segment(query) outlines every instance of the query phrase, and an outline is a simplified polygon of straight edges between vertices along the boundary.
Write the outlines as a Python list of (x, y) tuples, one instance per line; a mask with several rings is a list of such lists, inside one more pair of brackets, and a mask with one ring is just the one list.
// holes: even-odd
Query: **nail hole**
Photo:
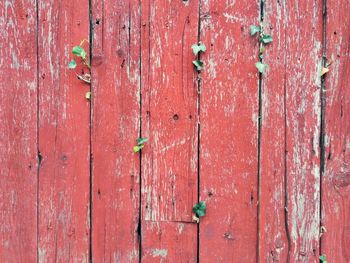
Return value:
[(179, 118), (178, 114), (176, 114), (173, 116), (173, 120), (177, 121)]
[(96, 24), (99, 25), (100, 23), (100, 19), (96, 19)]

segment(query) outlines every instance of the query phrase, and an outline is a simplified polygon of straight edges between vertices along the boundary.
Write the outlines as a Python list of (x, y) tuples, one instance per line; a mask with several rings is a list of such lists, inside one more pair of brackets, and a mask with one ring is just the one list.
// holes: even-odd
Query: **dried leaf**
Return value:
[(326, 74), (329, 72), (329, 68), (325, 67), (323, 67), (321, 72), (321, 76), (325, 75)]

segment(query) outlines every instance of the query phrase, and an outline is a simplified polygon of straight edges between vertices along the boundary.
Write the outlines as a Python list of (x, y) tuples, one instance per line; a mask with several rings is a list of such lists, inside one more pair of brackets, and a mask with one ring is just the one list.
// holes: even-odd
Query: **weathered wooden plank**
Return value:
[(164, 222), (166, 221), (159, 222), (143, 221), (142, 229), (146, 229), (146, 235), (142, 235), (142, 262), (148, 262), (152, 263), (157, 262), (197, 262), (195, 257), (197, 249), (197, 229), (194, 224), (182, 222)]
[(325, 254), (330, 262), (337, 262), (341, 263), (350, 262), (350, 150), (350, 86), (349, 82), (350, 68), (350, 19), (349, 15), (350, 11), (350, 1), (343, 1), (327, 0), (327, 24), (326, 28), (327, 36), (327, 54), (329, 62), (334, 61), (330, 67), (330, 71), (326, 76), (326, 89), (325, 93), (326, 99), (325, 121), (326, 147), (326, 166), (324, 175), (322, 179), (322, 224), (326, 230), (322, 237), (322, 254)]
[(105, 1), (93, 0), (93, 48), (92, 89), (93, 107), (92, 140), (93, 162), (92, 178), (93, 182), (92, 189), (93, 204), (92, 211), (92, 254), (95, 262), (138, 262), (139, 258), (138, 221), (139, 223), (140, 181), (139, 155), (132, 152), (136, 139), (139, 135), (140, 124), (139, 120), (140, 114), (139, 96), (140, 88), (140, 4), (136, 1)]
[[(180, 257), (182, 262), (194, 262), (196, 258), (196, 239), (196, 225), (189, 223), (181, 231), (177, 222), (192, 222), (192, 207), (197, 201), (197, 163), (198, 119), (196, 75), (193, 69), (192, 63), (193, 57), (191, 47), (197, 41), (198, 33), (198, 1), (142, 1), (141, 31), (142, 81), (142, 136), (150, 138), (142, 152), (142, 245), (146, 250), (141, 255), (146, 261), (150, 261), (148, 252), (159, 248), (159, 243), (163, 244), (162, 248), (167, 250), (166, 262), (174, 262)], [(178, 248), (171, 240), (175, 240), (177, 235), (181, 241), (184, 237), (189, 242), (187, 247)], [(153, 221), (158, 224), (158, 228), (154, 228), (149, 221)], [(175, 236), (165, 236), (161, 234), (165, 232)]]
[(289, 25), (287, 22), (288, 16), (286, 2), (279, 3), (275, 1), (267, 1), (264, 6), (264, 21), (266, 34), (272, 34), (273, 38), (273, 42), (267, 46), (264, 55), (264, 62), (270, 67), (263, 76), (261, 88), (261, 123), (260, 146), (260, 171), (259, 222), (259, 257), (262, 262), (287, 262), (288, 254), (288, 247), (289, 231), (286, 220), (285, 204), (287, 176), (286, 165), (286, 118), (285, 100), (286, 88), (286, 70), (287, 54), (285, 49), (286, 41), (286, 35)]
[(37, 186), (37, 102), (36, 23), (35, 1), (31, 0), (22, 1), (0, 1), (0, 8), (0, 131), (0, 160), (1, 164), (0, 175), (0, 262), (37, 262), (37, 242), (36, 238), (37, 220), (36, 214)]
[(166, 3), (161, 1), (148, 2), (144, 1), (142, 11), (142, 71), (142, 114), (143, 118), (142, 129), (143, 136), (150, 138), (143, 152), (142, 170), (143, 174), (143, 216), (144, 220), (163, 221), (192, 221), (192, 206), (197, 200), (197, 93), (195, 82), (195, 74), (192, 64), (193, 57), (191, 45), (197, 41), (198, 21), (198, 1), (184, 2), (179, 1)]
[[(89, 36), (89, 0), (77, 2), (65, 0), (61, 1), (40, 1), (38, 6), (39, 24), (39, 115), (39, 149), (42, 159), (39, 171), (39, 224), (38, 233), (40, 262), (88, 262), (89, 255), (89, 136), (90, 111), (89, 103), (85, 98), (85, 93), (89, 90), (89, 86), (78, 80), (73, 72), (68, 70), (67, 65), (72, 57), (71, 49)], [(81, 72), (80, 66), (77, 72)]]
[(267, 49), (265, 58), (270, 67), (263, 79), (261, 151), (261, 157), (260, 234), (260, 257), (270, 262), (277, 260), (291, 262), (318, 262), (319, 243), (320, 165), (320, 147), (319, 143), (321, 110), (320, 105), (320, 67), (322, 59), (322, 1), (301, 1), (287, 2), (279, 1), (267, 2), (264, 16), (266, 24), (265, 28), (273, 37), (273, 43)]
[[(312, 0), (314, 1), (297, 1), (285, 4), (287, 29), (283, 34), (286, 34), (285, 47), (286, 63), (285, 101), (286, 113), (286, 161), (287, 191), (288, 230), (290, 234), (290, 241), (289, 262), (307, 262), (318, 261), (319, 243), (320, 188), (320, 147), (319, 143), (321, 110), (320, 105), (320, 66), (322, 59), (322, 1)], [(287, 55), (293, 53), (293, 57)]]
[(203, 58), (205, 65), (202, 75), (201, 87), (200, 112), (201, 123), (200, 130), (200, 200), (207, 202), (207, 214), (200, 224), (200, 241), (199, 252), (200, 258), (206, 262), (256, 262), (257, 230), (258, 145), (258, 84), (259, 76), (255, 67), (255, 63), (257, 59), (258, 42), (250, 37), (249, 26), (259, 22), (259, 1), (203, 1), (201, 5), (201, 41), (205, 43), (208, 49)]

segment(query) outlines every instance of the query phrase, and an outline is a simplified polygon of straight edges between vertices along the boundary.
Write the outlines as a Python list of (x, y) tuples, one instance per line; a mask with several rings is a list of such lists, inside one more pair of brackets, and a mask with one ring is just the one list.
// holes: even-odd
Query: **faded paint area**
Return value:
[(154, 257), (159, 257), (166, 258), (168, 254), (168, 250), (166, 249), (153, 249), (152, 248), (151, 253), (153, 256)]

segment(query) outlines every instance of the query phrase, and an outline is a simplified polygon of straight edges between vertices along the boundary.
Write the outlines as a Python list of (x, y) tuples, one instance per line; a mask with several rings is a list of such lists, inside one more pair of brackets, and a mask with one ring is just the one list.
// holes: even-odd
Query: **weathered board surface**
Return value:
[[(321, 84), (320, 67), (322, 59), (322, 1), (297, 1), (293, 2), (279, 1), (266, 1), (264, 8), (265, 33), (273, 35), (274, 42), (266, 47), (265, 60), (269, 67), (262, 81), (261, 157), (260, 196), (260, 207), (259, 224), (260, 234), (259, 251), (261, 260), (271, 262), (277, 261), (284, 262), (318, 262), (319, 236), (320, 182), (320, 147), (319, 143), (321, 110), (320, 105), (320, 92)], [(301, 30), (302, 26), (311, 30)]]
[[(320, 101), (320, 67), (322, 59), (322, 3), (317, 0), (312, 1), (286, 2), (283, 6), (286, 11), (286, 22), (289, 27), (284, 31), (285, 37), (284, 41), (285, 47), (285, 117), (286, 121), (285, 126), (286, 163), (285, 171), (287, 199), (286, 203), (287, 221), (289, 237), (289, 245), (287, 262), (309, 262), (318, 261), (319, 243), (320, 185), (320, 144), (319, 146), (321, 116)], [(311, 30), (301, 30), (305, 27)], [(289, 54), (294, 54), (292, 58)]]
[(87, 0), (79, 2), (79, 9), (74, 1), (40, 1), (38, 7), (38, 46), (39, 76), (38, 99), (39, 105), (38, 120), (39, 148), (41, 163), (39, 167), (38, 190), (38, 254), (40, 262), (89, 262), (89, 166), (89, 138), (90, 110), (89, 103), (85, 98), (85, 93), (89, 90), (89, 86), (78, 80), (73, 72), (69, 70), (67, 65), (72, 57), (71, 49), (89, 36), (89, 4)]
[(258, 41), (249, 36), (249, 26), (259, 22), (259, 1), (203, 1), (201, 8), (201, 29), (200, 40), (208, 47), (202, 58), (206, 66), (201, 74), (200, 101), (200, 200), (207, 203), (207, 215), (201, 220), (199, 236), (199, 258), (207, 262), (256, 262), (257, 228), (258, 146), (258, 85), (259, 75), (255, 67), (255, 63), (257, 59)]
[(325, 159), (325, 171), (322, 180), (322, 224), (325, 228), (325, 232), (322, 236), (322, 254), (326, 255), (329, 262), (337, 262), (341, 263), (350, 262), (350, 77), (350, 19), (349, 15), (350, 11), (350, 2), (329, 0), (327, 3), (327, 22), (326, 26), (327, 38), (327, 57), (328, 61), (333, 63), (329, 66), (330, 72), (326, 75), (325, 90), (326, 105), (325, 112), (325, 146), (326, 150)]
[[(318, 262), (320, 253), (326, 255), (329, 262), (350, 263), (350, 83), (350, 3), (346, 0), (243, 1), (185, 0), (181, 1), (121, 0), (62, 1), (2, 0), (0, 7), (0, 262)], [(66, 66), (72, 57), (71, 48), (83, 41), (92, 58), (92, 85), (83, 84)], [(259, 45), (258, 38), (249, 34), (249, 25), (258, 25), (262, 18), (266, 34), (272, 34), (273, 42), (266, 46), (263, 60), (269, 67), (263, 75), (259, 75), (254, 65), (258, 61)], [(208, 49), (201, 57), (205, 65), (201, 73), (194, 71), (191, 45), (202, 41)], [(193, 220), (192, 207), (199, 201), (206, 201), (207, 213), (198, 226)], [(133, 148), (139, 136), (148, 138), (142, 153), (134, 153)], [(330, 70), (321, 82), (322, 54), (327, 54)], [(76, 73), (90, 72), (79, 63)], [(90, 89), (92, 93), (91, 102), (84, 97)]]
[[(197, 42), (198, 32), (198, 1), (142, 1), (141, 30), (141, 50), (142, 62), (141, 66), (142, 120), (141, 132), (143, 136), (150, 139), (142, 152), (141, 188), (142, 198), (141, 206), (142, 220), (141, 228), (142, 248), (142, 259), (147, 262), (154, 262), (153, 257), (170, 262), (195, 262), (197, 255), (196, 245), (197, 227), (192, 221), (192, 206), (197, 203), (197, 183), (198, 119), (196, 75), (192, 63), (193, 58), (191, 45)], [(176, 240), (187, 243), (187, 246), (175, 246)]]
[(260, 178), (259, 221), (259, 256), (262, 262), (287, 262), (288, 254), (288, 249), (289, 227), (287, 220), (287, 214), (285, 209), (286, 201), (286, 185), (287, 181), (286, 152), (286, 75), (286, 67), (287, 53), (285, 52), (286, 44), (286, 31), (288, 27), (288, 13), (285, 1), (279, 4), (275, 1), (268, 1), (264, 6), (264, 12), (265, 32), (273, 36), (273, 42), (267, 46), (264, 55), (264, 62), (268, 64), (269, 68), (262, 79), (261, 86), (261, 126), (260, 149)]
[(132, 152), (136, 139), (139, 135), (139, 123), (140, 109), (139, 104), (140, 70), (140, 7), (137, 1), (105, 1), (93, 0), (93, 32), (92, 85), (92, 154), (93, 158), (92, 167), (92, 255), (95, 262), (138, 262), (139, 254), (139, 246), (138, 233), (140, 188), (139, 183), (139, 155)]
[(0, 142), (0, 160), (1, 164), (0, 171), (0, 262), (35, 262), (37, 258), (37, 239), (36, 235), (37, 227), (37, 142), (37, 74), (36, 23), (35, 1), (31, 0), (19, 1), (0, 1), (0, 8)]

